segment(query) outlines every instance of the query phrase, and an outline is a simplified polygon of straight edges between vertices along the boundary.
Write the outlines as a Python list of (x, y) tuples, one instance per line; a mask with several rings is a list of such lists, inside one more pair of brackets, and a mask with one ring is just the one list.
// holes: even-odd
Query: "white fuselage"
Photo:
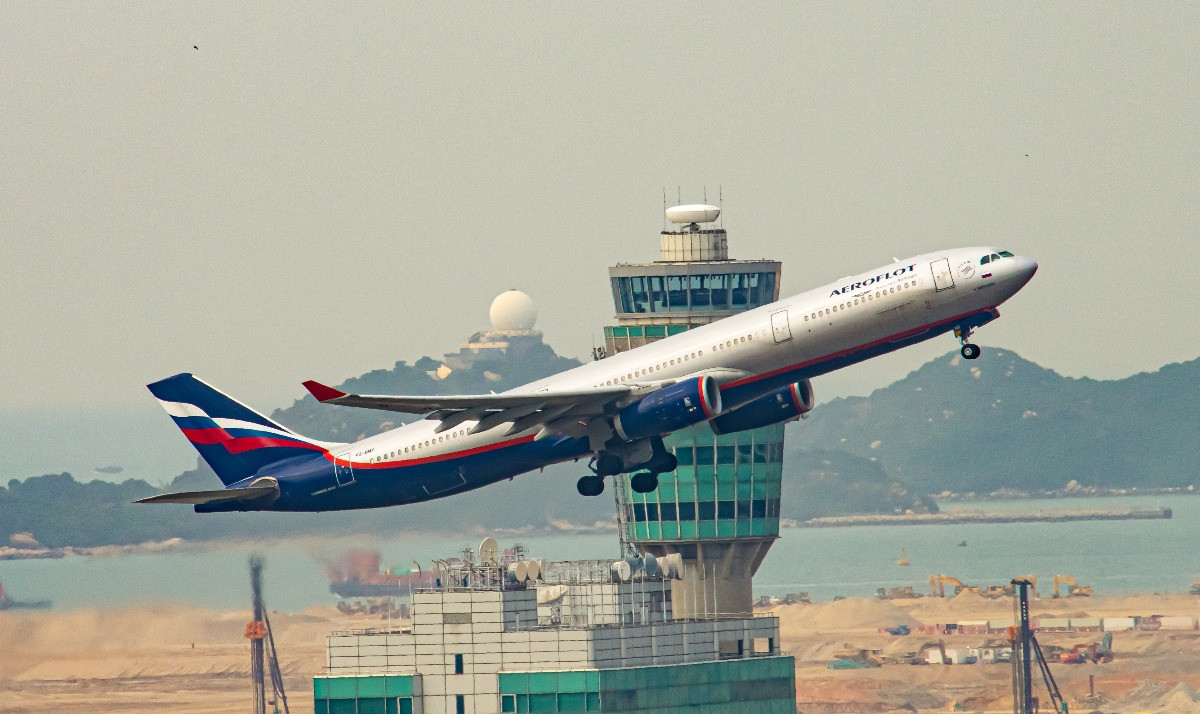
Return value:
[[(517, 388), (509, 393), (532, 393), (541, 390), (565, 390), (612, 385), (647, 385), (705, 372), (722, 384), (723, 409), (727, 411), (760, 396), (746, 386), (776, 375), (786, 376), (809, 368), (808, 375), (824, 373), (889, 349), (889, 343), (901, 343), (935, 329), (945, 332), (967, 318), (995, 308), (1022, 288), (1036, 269), (1036, 263), (1022, 256), (1005, 257), (982, 264), (981, 259), (1002, 253), (991, 247), (970, 247), (930, 253), (902, 260), (801, 293)], [(347, 446), (334, 455), (352, 462), (398, 462), (471, 452), (530, 436), (531, 432), (510, 433), (507, 423), (477, 434), (469, 433), (476, 422), (469, 421), (441, 434), (435, 433), (438, 421), (421, 420)]]

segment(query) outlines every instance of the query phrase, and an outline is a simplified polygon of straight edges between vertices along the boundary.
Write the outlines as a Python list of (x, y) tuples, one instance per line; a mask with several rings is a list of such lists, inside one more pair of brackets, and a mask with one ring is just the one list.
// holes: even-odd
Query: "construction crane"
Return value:
[(1090, 586), (1079, 586), (1074, 578), (1070, 576), (1057, 574), (1053, 576), (1053, 598), (1060, 598), (1060, 584), (1067, 584), (1067, 596), (1085, 597), (1094, 595), (1094, 589)]
[(1013, 651), (1012, 663), (1013, 714), (1039, 714), (1039, 700), (1033, 696), (1032, 668), (1033, 662), (1037, 663), (1056, 714), (1068, 714), (1068, 709), (1030, 625), (1029, 608), (1029, 595), (1033, 585), (1028, 579), (1017, 578), (1010, 582), (1016, 590), (1016, 598), (1014, 602), (1014, 619), (1018, 624), (1008, 628), (1008, 639)]
[(930, 575), (929, 581), (931, 596), (945, 597), (945, 585), (952, 585), (954, 588), (954, 594), (956, 595), (966, 587), (960, 580), (951, 576), (943, 575)]
[[(1030, 574), (1017, 579), (1029, 581), (1030, 585), (1030, 591), (1035, 597), (1037, 594), (1036, 586), (1038, 578), (1036, 574)], [(1016, 596), (1016, 588), (1011, 582), (1003, 586), (1003, 594), (1006, 596)]]
[[(244, 636), (251, 640), (251, 676), (254, 693), (254, 714), (267, 714), (266, 680), (269, 675), (272, 693), (273, 714), (290, 714), (268, 615), (264, 605), (262, 594), (262, 575), (263, 563), (261, 557), (253, 554), (250, 559), (250, 570), (253, 604), (253, 619), (247, 624)], [(265, 646), (269, 646), (269, 674), (263, 665), (267, 655)]]

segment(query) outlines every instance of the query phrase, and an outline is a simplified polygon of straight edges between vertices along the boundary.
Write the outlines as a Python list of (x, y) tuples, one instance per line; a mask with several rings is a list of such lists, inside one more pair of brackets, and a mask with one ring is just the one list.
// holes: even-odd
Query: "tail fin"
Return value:
[(190, 374), (182, 373), (148, 385), (149, 389), (185, 435), (226, 486), (234, 484), (256, 475), (263, 467), (287, 458), (324, 452), (333, 445), (301, 436), (240, 403)]

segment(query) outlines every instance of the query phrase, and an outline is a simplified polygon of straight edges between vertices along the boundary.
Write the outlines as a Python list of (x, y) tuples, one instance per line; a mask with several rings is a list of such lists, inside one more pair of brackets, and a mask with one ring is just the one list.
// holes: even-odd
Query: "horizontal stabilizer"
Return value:
[(261, 485), (242, 488), (172, 493), (159, 495), (139, 500), (135, 503), (162, 503), (198, 505), (234, 501), (249, 501), (271, 496), (277, 496), (279, 492), (278, 485)]

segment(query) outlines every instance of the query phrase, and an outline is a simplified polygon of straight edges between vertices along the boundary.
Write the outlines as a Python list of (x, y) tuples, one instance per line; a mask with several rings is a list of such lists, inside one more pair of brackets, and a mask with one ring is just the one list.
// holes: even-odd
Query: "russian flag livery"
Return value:
[(973, 331), (1000, 317), (997, 307), (1021, 290), (1038, 269), (1033, 259), (990, 247), (967, 247), (920, 255), (676, 333), (502, 393), (421, 395), (354, 394), (310, 380), (303, 383), (316, 402), (418, 416), (399, 426), (349, 443), (326, 443), (302, 436), (185, 372), (147, 386), (224, 485), (223, 489), (161, 494), (140, 502), (190, 504), (198, 511), (328, 511), (387, 507), (441, 498), (493, 484), (557, 463), (580, 462), (579, 494), (594, 497), (605, 490), (605, 479), (630, 474), (629, 486), (636, 494), (656, 491), (659, 474), (675, 471), (680, 463), (663, 438), (680, 429), (705, 424), (716, 434), (734, 433), (804, 417), (814, 406), (811, 379), (949, 333), (959, 338), (963, 359), (978, 359), (981, 347), (969, 342)]
[(188, 373), (182, 373), (149, 385), (149, 389), (185, 436), (227, 487), (265, 474), (260, 472), (264, 467), (298, 456), (322, 455), (337, 444), (316, 441), (300, 435), (256, 412)]

